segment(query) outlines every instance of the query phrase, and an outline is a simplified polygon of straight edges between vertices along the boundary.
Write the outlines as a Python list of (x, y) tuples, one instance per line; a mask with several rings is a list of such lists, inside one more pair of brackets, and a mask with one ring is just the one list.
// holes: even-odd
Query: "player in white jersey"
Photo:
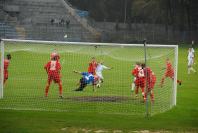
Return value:
[(194, 60), (194, 53), (192, 49), (193, 48), (189, 48), (188, 55), (188, 73), (189, 75), (191, 71), (195, 72), (197, 71), (193, 68)]
[[(195, 51), (193, 47), (194, 43), (194, 41), (192, 41), (191, 50), (192, 51), (194, 56), (193, 60), (193, 64), (195, 64)], [(189, 49), (190, 49), (190, 48), (189, 47)]]
[(97, 87), (100, 87), (101, 83), (103, 83), (104, 79), (103, 74), (102, 76), (102, 71), (105, 69), (109, 70), (113, 68), (109, 67), (108, 67), (104, 65), (103, 66), (103, 61), (100, 61), (97, 66), (96, 71), (95, 69), (96, 73), (96, 74), (99, 78), (99, 84), (98, 82)]

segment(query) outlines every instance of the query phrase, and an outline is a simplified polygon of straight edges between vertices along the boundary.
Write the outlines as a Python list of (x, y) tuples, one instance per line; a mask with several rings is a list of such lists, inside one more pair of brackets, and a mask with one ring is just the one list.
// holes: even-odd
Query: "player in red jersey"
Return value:
[(90, 74), (96, 75), (96, 69), (98, 64), (95, 58), (96, 57), (92, 57), (92, 59), (90, 63), (89, 62), (88, 73), (92, 73)]
[(145, 85), (145, 90), (144, 103), (146, 101), (147, 97), (147, 96), (150, 92), (151, 101), (154, 102), (154, 88), (156, 81), (156, 77), (154, 73), (151, 69), (152, 68), (146, 67), (146, 66), (143, 62), (142, 67), (144, 70), (145, 79), (145, 83), (146, 87)]
[(58, 60), (58, 57), (56, 56), (54, 56), (44, 67), (48, 75), (48, 79), (45, 90), (45, 95), (47, 98), (48, 94), (49, 88), (51, 84), (51, 83), (53, 80), (55, 84), (56, 82), (59, 86), (59, 97), (62, 98), (63, 98), (62, 93), (62, 83), (60, 74), (61, 66)]
[[(173, 81), (174, 79), (174, 70), (170, 61), (168, 57), (166, 60), (166, 70), (164, 75), (161, 80), (160, 86), (163, 87), (164, 82), (165, 78), (169, 78), (168, 77), (172, 79)], [(182, 80), (177, 80), (177, 84), (178, 82), (180, 86), (182, 82), (180, 81)]]
[(56, 49), (54, 49), (54, 50), (50, 55), (50, 59), (54, 58), (55, 57), (59, 60), (60, 59), (60, 55), (58, 54)]
[(143, 68), (140, 66), (138, 67), (134, 70), (134, 76), (136, 77), (135, 84), (136, 88), (135, 89), (136, 98), (138, 93), (139, 88), (141, 88), (143, 99), (145, 95), (144, 93), (145, 83), (145, 77)]
[(5, 60), (4, 58), (4, 84), (5, 84), (8, 78), (8, 68), (10, 63), (11, 57), (10, 53), (9, 55), (8, 53)]

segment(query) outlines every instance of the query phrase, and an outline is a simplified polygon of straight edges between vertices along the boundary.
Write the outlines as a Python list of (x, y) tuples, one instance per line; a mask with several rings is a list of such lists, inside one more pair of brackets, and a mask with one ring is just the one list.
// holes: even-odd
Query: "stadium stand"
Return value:
[(15, 27), (14, 27), (3, 22), (0, 22), (0, 37), (3, 38), (17, 38), (18, 37)]
[[(4, 0), (4, 10), (6, 6), (7, 7), (14, 8), (16, 10), (18, 6), (18, 10), (16, 14), (13, 15), (16, 19), (15, 30), (15, 32), (17, 28), (17, 32), (26, 39), (48, 40), (52, 40), (65, 41), (63, 40), (72, 41), (95, 41), (99, 39), (101, 39), (100, 38), (99, 34), (94, 31), (93, 28), (83, 21), (82, 20), (81, 18), (77, 16), (77, 13), (71, 11), (75, 10), (68, 3), (63, 0), (58, 1), (56, 0)], [(8, 15), (13, 14), (13, 11), (8, 11)], [(5, 23), (9, 23), (9, 22), (4, 19)], [(63, 37), (67, 34), (67, 38)]]

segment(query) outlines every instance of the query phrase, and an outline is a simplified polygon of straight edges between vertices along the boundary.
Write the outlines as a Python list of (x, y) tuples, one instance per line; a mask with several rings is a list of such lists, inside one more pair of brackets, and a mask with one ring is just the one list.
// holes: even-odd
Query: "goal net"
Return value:
[[(153, 45), (147, 44), (145, 48), (143, 44), (123, 44), (101, 43), (63, 42), (43, 41), (21, 40), (13, 40), (5, 39), (1, 41), (1, 66), (0, 109), (6, 109), (29, 110), (60, 111), (79, 112), (91, 112), (123, 114), (140, 115), (148, 114), (152, 115), (169, 110), (176, 104), (177, 56), (178, 47), (175, 45)], [(149, 67), (155, 74), (156, 78), (156, 83), (150, 92), (147, 83), (148, 82), (144, 82), (144, 94), (147, 99), (145, 100), (140, 87), (137, 94), (137, 88), (132, 89), (134, 78), (132, 75), (132, 71), (135, 67), (136, 63), (142, 64), (147, 63), (145, 68)], [(61, 64), (60, 76), (59, 78), (62, 82), (62, 94), (61, 94), (59, 81), (56, 77), (53, 83), (53, 77), (51, 77), (52, 81), (49, 88), (48, 94), (46, 96), (46, 87), (49, 82), (48, 74), (44, 68), (45, 64), (54, 59)], [(163, 76), (167, 74), (166, 66), (167, 68), (166, 62), (167, 58), (172, 65), (174, 72), (173, 77)], [(8, 54), (12, 55), (7, 68), (5, 67)], [(101, 70), (99, 76), (95, 69), (99, 70), (99, 64), (103, 69), (101, 78)], [(59, 55), (60, 59), (52, 58), (53, 52)], [(84, 74), (89, 74), (88, 70), (94, 69), (94, 73), (91, 75), (81, 75)], [(81, 87), (81, 91), (77, 91), (84, 82), (85, 87)], [(83, 81), (90, 77), (94, 79), (88, 79), (90, 81)], [(8, 74), (8, 80), (5, 76), (6, 71)], [(165, 77), (164, 81), (162, 86), (162, 78)], [(80, 72), (82, 73), (73, 72), (74, 70)], [(154, 93), (154, 98), (150, 95)], [(95, 67), (93, 64), (94, 60), (95, 60)]]

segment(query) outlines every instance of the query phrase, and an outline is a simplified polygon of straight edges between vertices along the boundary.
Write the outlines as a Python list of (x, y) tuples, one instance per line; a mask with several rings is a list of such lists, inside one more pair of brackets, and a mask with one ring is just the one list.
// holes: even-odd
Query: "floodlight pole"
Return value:
[(3, 97), (3, 91), (4, 77), (4, 41), (0, 39), (1, 54), (1, 61), (0, 74), (0, 80), (1, 78), (0, 83), (0, 99), (4, 98)]
[(144, 50), (145, 62), (144, 60), (145, 64), (145, 69), (146, 73), (145, 78), (146, 85), (144, 93), (145, 93), (146, 99), (146, 116), (148, 119), (149, 115), (148, 102), (148, 92), (147, 94), (148, 90), (148, 86), (147, 83), (148, 85), (147, 80), (147, 76), (148, 78), (147, 73), (147, 51), (146, 44), (146, 40), (145, 38), (143, 42), (144, 46)]

